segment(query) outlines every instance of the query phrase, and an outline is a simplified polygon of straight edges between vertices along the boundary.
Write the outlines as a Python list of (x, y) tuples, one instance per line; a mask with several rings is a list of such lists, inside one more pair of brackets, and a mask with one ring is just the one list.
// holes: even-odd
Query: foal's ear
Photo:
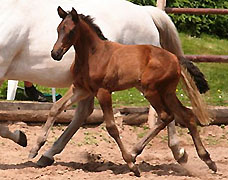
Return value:
[(72, 18), (74, 22), (78, 22), (79, 19), (77, 11), (76, 11), (73, 7), (71, 12)]
[(60, 6), (59, 5), (57, 9), (58, 13), (58, 16), (59, 14), (60, 18), (64, 19), (67, 15), (67, 11), (66, 13)]

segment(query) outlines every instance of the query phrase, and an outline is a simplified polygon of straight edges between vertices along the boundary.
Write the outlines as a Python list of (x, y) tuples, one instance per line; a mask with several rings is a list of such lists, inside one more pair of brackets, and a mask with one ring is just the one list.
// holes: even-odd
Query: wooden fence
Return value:
[[(166, 5), (166, 0), (157, 0), (157, 7), (163, 10), (165, 10), (166, 13), (181, 14), (199, 14), (197, 15), (206, 14), (213, 14), (228, 15), (228, 9), (220, 9), (202, 8), (175, 8), (165, 7)], [(213, 62), (224, 63), (228, 63), (228, 55), (186, 55), (185, 57), (195, 62)]]
[(204, 8), (165, 8), (165, 12), (167, 13), (180, 14), (194, 14), (198, 15), (207, 14), (213, 14), (228, 15), (228, 9), (220, 9)]

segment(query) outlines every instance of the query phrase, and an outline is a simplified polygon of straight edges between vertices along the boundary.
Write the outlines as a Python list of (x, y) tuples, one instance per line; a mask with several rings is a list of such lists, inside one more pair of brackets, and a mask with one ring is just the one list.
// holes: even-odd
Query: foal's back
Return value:
[(99, 72), (103, 74), (102, 76), (96, 75), (94, 76), (103, 78), (98, 82), (102, 82), (102, 87), (106, 87), (112, 91), (121, 90), (133, 87), (141, 86), (142, 81), (152, 80), (156, 79), (157, 82), (161, 81), (165, 79), (178, 79), (179, 82), (180, 72), (180, 66), (177, 57), (173, 54), (163, 49), (150, 45), (124, 45), (112, 42), (106, 41), (103, 51), (103, 55), (98, 59), (99, 63), (104, 61), (106, 65), (103, 65)]

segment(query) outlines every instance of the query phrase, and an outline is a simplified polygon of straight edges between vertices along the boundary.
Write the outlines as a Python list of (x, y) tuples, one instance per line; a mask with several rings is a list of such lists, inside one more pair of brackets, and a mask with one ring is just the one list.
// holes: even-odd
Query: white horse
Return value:
[[(70, 9), (74, 7), (81, 13), (95, 18), (95, 22), (101, 29), (105, 37), (110, 40), (125, 44), (151, 44), (162, 47), (174, 53), (179, 57), (183, 57), (183, 53), (177, 31), (169, 16), (162, 11), (154, 7), (150, 6), (144, 7), (133, 4), (125, 0), (48, 0), (50, 1), (42, 0), (31, 1), (25, 0), (5, 0), (1, 2), (0, 11), (0, 80), (0, 84), (5, 80), (10, 79), (28, 81), (45, 86), (61, 88), (70, 86), (73, 80), (69, 69), (74, 57), (73, 51), (69, 51), (62, 61), (58, 62), (51, 59), (50, 54), (51, 49), (57, 37), (56, 28), (60, 21), (57, 15), (56, 10), (59, 5), (66, 9)], [(94, 97), (91, 97), (79, 103), (74, 118), (67, 129), (48, 151), (43, 155), (53, 162), (54, 155), (61, 152), (67, 143), (79, 127), (75, 125), (77, 121), (84, 122), (93, 110), (93, 105)], [(187, 155), (184, 150), (179, 147), (179, 143), (175, 133), (175, 125), (174, 122), (169, 125), (168, 131), (169, 137), (169, 146), (173, 153), (176, 160), (181, 163), (187, 161)], [(4, 130), (4, 136), (0, 128), (0, 136), (5, 137), (12, 139), (12, 134), (7, 127), (2, 127)], [(33, 149), (30, 154), (30, 157), (34, 157), (38, 151)], [(186, 61), (186, 67), (189, 63), (194, 67), (189, 61)]]

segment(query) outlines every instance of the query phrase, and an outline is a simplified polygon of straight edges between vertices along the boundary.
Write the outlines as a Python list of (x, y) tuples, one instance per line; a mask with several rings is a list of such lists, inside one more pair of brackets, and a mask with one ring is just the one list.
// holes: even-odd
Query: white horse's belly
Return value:
[(17, 80), (18, 79), (25, 81), (29, 81), (38, 84), (49, 87), (54, 87), (61, 88), (68, 87), (72, 84), (73, 80), (72, 74), (70, 72), (70, 67), (74, 58), (74, 52), (69, 53), (64, 56), (62, 61), (54, 61), (50, 56), (50, 51), (44, 51), (46, 52), (33, 53), (29, 55), (26, 55), (26, 53), (22, 53), (21, 55), (14, 59), (14, 63), (10, 66), (6, 75), (6, 79), (13, 79)]

